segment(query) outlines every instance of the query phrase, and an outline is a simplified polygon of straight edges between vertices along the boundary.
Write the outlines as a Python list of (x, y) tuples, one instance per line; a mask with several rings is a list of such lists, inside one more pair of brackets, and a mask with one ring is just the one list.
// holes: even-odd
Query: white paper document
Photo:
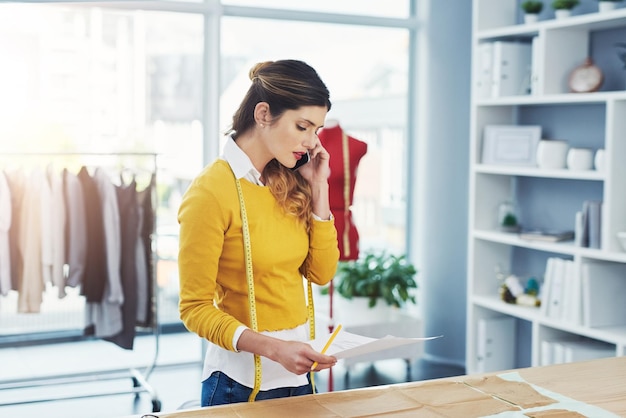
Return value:
[[(396, 337), (389, 335), (381, 339), (366, 337), (348, 332), (342, 329), (339, 332), (328, 349), (325, 354), (336, 357), (338, 359), (344, 359), (384, 350), (389, 349), (422, 341), (432, 340), (443, 337), (441, 336), (410, 338)], [(321, 351), (328, 339), (330, 335), (325, 335), (309, 342), (315, 350)]]

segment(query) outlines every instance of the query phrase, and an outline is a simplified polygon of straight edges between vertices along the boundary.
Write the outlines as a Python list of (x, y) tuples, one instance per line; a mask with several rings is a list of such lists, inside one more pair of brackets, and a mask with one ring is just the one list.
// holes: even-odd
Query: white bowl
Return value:
[(618, 232), (617, 235), (619, 241), (624, 251), (626, 251), (626, 232)]

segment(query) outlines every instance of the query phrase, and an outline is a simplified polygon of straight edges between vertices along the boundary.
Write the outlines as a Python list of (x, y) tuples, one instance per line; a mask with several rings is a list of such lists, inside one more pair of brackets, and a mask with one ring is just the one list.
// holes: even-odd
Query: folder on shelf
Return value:
[(546, 317), (550, 317), (550, 302), (552, 282), (554, 273), (555, 257), (549, 257), (546, 262), (546, 270), (545, 270), (543, 283), (540, 291), (541, 307), (540, 307), (542, 314)]
[(565, 269), (562, 310), (560, 319), (572, 325), (580, 325), (582, 320), (581, 313), (582, 305), (580, 276), (576, 272), (573, 260), (565, 260)]
[(626, 304), (623, 299), (626, 294), (626, 264), (609, 262), (590, 262), (582, 263), (582, 279), (583, 325), (594, 328), (599, 327), (622, 326), (626, 325)]
[(529, 94), (530, 87), (531, 67), (531, 43), (500, 41), (495, 41), (493, 44), (493, 70), (492, 97), (503, 97)]
[(515, 318), (511, 317), (503, 316), (492, 318), (483, 318), (478, 321), (477, 326), (477, 372), (486, 372), (513, 369), (515, 366), (516, 326)]
[(548, 301), (549, 305), (548, 310), (548, 317), (556, 319), (560, 319), (562, 317), (563, 307), (564, 285), (566, 272), (566, 260), (561, 258), (555, 257), (553, 260), (554, 265), (552, 270), (551, 285), (549, 292), (550, 296)]
[(540, 342), (541, 352), (540, 364), (543, 366), (555, 364), (568, 363), (616, 356), (616, 350), (614, 345), (600, 341), (577, 337), (573, 335), (569, 337), (563, 337), (552, 339), (545, 339)]
[(539, 88), (540, 82), (540, 71), (542, 67), (541, 59), (542, 55), (540, 49), (541, 46), (539, 36), (534, 36), (531, 43), (531, 64), (530, 87), (530, 94), (535, 95), (542, 94)]
[(612, 357), (616, 355), (616, 351), (615, 346), (598, 341), (588, 340), (581, 340), (579, 341), (571, 341), (564, 344), (564, 362), (567, 363), (591, 360), (603, 358)]
[(476, 98), (487, 98), (491, 97), (492, 84), (493, 54), (493, 42), (486, 42), (478, 45), (477, 50), (477, 55), (475, 67), (475, 92)]

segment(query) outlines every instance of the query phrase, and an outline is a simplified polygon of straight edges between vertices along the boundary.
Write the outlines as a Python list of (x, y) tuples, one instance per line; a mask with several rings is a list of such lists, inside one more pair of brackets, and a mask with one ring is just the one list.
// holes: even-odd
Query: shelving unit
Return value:
[[(505, 303), (499, 296), (500, 283), (496, 277), (496, 268), (524, 279), (531, 277), (543, 278), (548, 257), (559, 257), (574, 261), (574, 275), (582, 275), (582, 266), (590, 262), (626, 264), (626, 256), (617, 239), (617, 232), (626, 230), (626, 163), (626, 71), (622, 70), (613, 47), (615, 42), (626, 40), (626, 8), (603, 13), (597, 13), (597, 2), (584, 0), (581, 6), (587, 11), (594, 7), (594, 11), (564, 19), (545, 18), (537, 23), (523, 24), (520, 0), (474, 0), (473, 5), (473, 28), (472, 50), (474, 62), (471, 111), (470, 190), (466, 369), (468, 373), (487, 371), (483, 369), (479, 323), (485, 319), (501, 317), (515, 317), (515, 348), (513, 367), (537, 366), (543, 363), (541, 352), (542, 341), (582, 337), (602, 342), (613, 348), (616, 356), (626, 355), (626, 317), (620, 326), (593, 328), (548, 317), (538, 308)], [(604, 171), (545, 170), (531, 166), (481, 165), (483, 131), (486, 125), (542, 125), (542, 138), (567, 140), (569, 146), (606, 150), (606, 163)], [(482, 43), (508, 41), (536, 44), (532, 56), (532, 89), (525, 96), (489, 97), (479, 94), (479, 54)], [(600, 249), (578, 247), (571, 242), (555, 243), (521, 240), (518, 235), (499, 231), (497, 223), (497, 205), (512, 199), (519, 209), (522, 226), (534, 228), (574, 229), (575, 217), (585, 200), (603, 200)], [(569, 93), (567, 82), (570, 71), (589, 56), (605, 71), (605, 81), (600, 91), (593, 93)], [(544, 9), (551, 8), (546, 0)]]

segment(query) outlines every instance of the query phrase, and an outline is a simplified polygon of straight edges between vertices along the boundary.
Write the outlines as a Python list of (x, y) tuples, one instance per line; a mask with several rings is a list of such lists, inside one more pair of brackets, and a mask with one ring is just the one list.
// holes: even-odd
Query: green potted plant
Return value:
[(598, 0), (598, 11), (601, 12), (605, 12), (609, 11), (614, 10), (617, 8), (617, 3), (624, 1), (622, 0)]
[(552, 7), (555, 11), (555, 15), (557, 19), (559, 19), (571, 16), (571, 10), (580, 4), (580, 0), (552, 0)]
[(380, 301), (394, 307), (401, 307), (410, 302), (416, 304), (415, 296), (411, 294), (412, 289), (417, 289), (417, 284), (414, 278), (417, 271), (413, 265), (408, 262), (405, 255), (396, 256), (385, 251), (379, 252), (370, 251), (362, 254), (357, 260), (340, 262), (338, 266), (334, 284), (338, 294), (345, 298), (350, 299), (357, 297), (365, 297), (369, 299), (368, 307), (373, 308)]
[(521, 3), (521, 7), (524, 12), (524, 19), (525, 23), (533, 23), (537, 21), (539, 13), (543, 10), (543, 2), (541, 1), (526, 0)]

